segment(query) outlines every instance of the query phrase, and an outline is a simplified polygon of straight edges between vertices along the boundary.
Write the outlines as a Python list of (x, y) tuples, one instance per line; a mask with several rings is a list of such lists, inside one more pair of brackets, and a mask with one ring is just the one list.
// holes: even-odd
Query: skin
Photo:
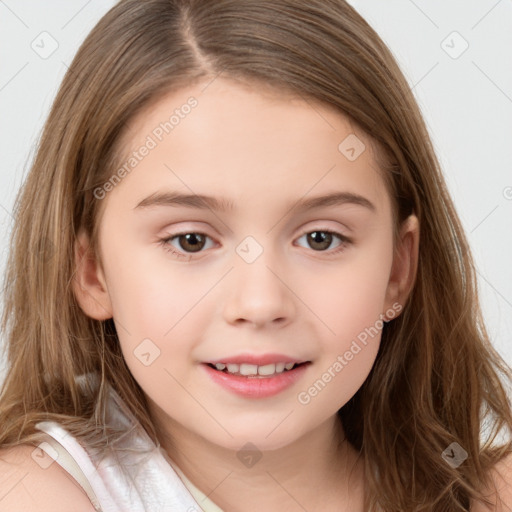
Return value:
[[(411, 216), (404, 224), (394, 253), (391, 202), (368, 141), (357, 132), (367, 149), (351, 162), (337, 148), (348, 135), (356, 133), (346, 118), (328, 106), (217, 77), (205, 90), (205, 83), (170, 94), (133, 120), (123, 143), (130, 152), (140, 147), (155, 128), (193, 95), (199, 103), (103, 200), (99, 239), (99, 259), (83, 258), (89, 242), (82, 231), (76, 244), (77, 268), (74, 290), (84, 313), (98, 320), (114, 318), (126, 363), (149, 399), (151, 415), (161, 433), (161, 445), (192, 482), (225, 511), (362, 510), (363, 461), (346, 441), (336, 412), (358, 391), (374, 364), (380, 341), (380, 332), (307, 404), (298, 403), (297, 394), (306, 390), (346, 351), (361, 332), (372, 326), (395, 304), (405, 304), (416, 273), (419, 234), (417, 217)], [(210, 381), (200, 362), (243, 353), (278, 352), (312, 362), (299, 382), (274, 397), (255, 399), (240, 397)], [(136, 204), (154, 192), (167, 190), (229, 198), (236, 205), (233, 213), (168, 206), (135, 209)], [(350, 191), (364, 196), (375, 205), (375, 211), (350, 203), (300, 213), (290, 208), (297, 200), (336, 191)], [(171, 255), (159, 241), (178, 233), (200, 233), (207, 236), (200, 252), (192, 252), (182, 236), (166, 243), (183, 255)], [(235, 250), (250, 234), (264, 252), (250, 265)], [(335, 255), (341, 243), (335, 236), (323, 245), (308, 240), (307, 232), (332, 230), (353, 240)], [(148, 337), (161, 353), (149, 366), (143, 365), (133, 351)], [(236, 454), (248, 441), (263, 455), (255, 465), (246, 468)]]

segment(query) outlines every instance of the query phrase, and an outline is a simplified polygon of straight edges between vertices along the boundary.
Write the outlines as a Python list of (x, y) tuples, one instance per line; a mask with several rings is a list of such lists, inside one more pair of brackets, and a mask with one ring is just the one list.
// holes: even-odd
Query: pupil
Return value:
[[(202, 243), (204, 243), (204, 239), (202, 240), (200, 239), (204, 238), (200, 235), (195, 233), (188, 234), (180, 236), (185, 239), (185, 244), (180, 243), (183, 249), (191, 249), (193, 253), (202, 249)], [(189, 245), (189, 248), (184, 246)]]
[[(332, 235), (329, 233), (320, 231), (316, 231), (309, 234), (308, 237), (313, 247), (314, 247), (314, 244), (324, 244), (324, 246), (319, 249), (324, 250), (328, 248), (331, 242)], [(327, 244), (325, 246), (325, 244), (327, 240)]]

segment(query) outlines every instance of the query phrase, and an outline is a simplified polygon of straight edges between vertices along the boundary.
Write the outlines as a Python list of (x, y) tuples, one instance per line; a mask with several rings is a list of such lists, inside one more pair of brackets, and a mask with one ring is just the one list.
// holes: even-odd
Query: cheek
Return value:
[(303, 280), (302, 295), (308, 298), (308, 305), (315, 314), (326, 324), (326, 334), (332, 333), (332, 339), (343, 345), (347, 340), (357, 336), (361, 331), (374, 325), (384, 311), (386, 292), (392, 261), (392, 243), (386, 244), (383, 239), (380, 244), (374, 244), (365, 251), (355, 252), (348, 258), (335, 265), (326, 266), (324, 271), (315, 272), (315, 279)]
[[(387, 279), (383, 279), (377, 266), (358, 269), (352, 266), (346, 270), (341, 270), (337, 276), (338, 282), (326, 282), (324, 289), (329, 292), (309, 296), (316, 298), (311, 302), (323, 324), (318, 329), (318, 341), (322, 355), (311, 377), (298, 394), (297, 401), (302, 407), (314, 403), (316, 409), (329, 411), (333, 414), (347, 403), (354, 395), (365, 381), (373, 366), (379, 349), (383, 324), (382, 317)], [(387, 267), (382, 273), (387, 276)]]
[(308, 305), (322, 321), (322, 326), (318, 340), (322, 345), (323, 355), (311, 379), (302, 390), (302, 394), (297, 397), (299, 403), (304, 406), (314, 402), (317, 407), (329, 409), (333, 413), (348, 402), (365, 381), (374, 363), (378, 352), (383, 324), (381, 315), (384, 311), (385, 296), (392, 262), (392, 242), (383, 236), (364, 251), (354, 252), (354, 257), (343, 261), (339, 266), (332, 266), (323, 273), (317, 273), (308, 286), (304, 280), (303, 295), (308, 297)]
[(180, 270), (176, 263), (170, 265), (164, 256), (157, 262), (148, 260), (146, 251), (133, 251), (128, 255), (118, 255), (111, 258), (110, 276), (109, 282), (113, 307), (114, 319), (125, 361), (136, 379), (142, 382), (160, 378), (168, 382), (170, 378), (169, 373), (180, 374), (188, 360), (193, 363), (192, 353), (199, 333), (208, 328), (200, 322), (211, 319), (211, 313), (204, 310), (209, 303), (205, 295), (218, 277), (194, 276)]
[(357, 338), (325, 359), (325, 363), (321, 361), (316, 371), (311, 373), (309, 379), (299, 391), (296, 398), (300, 407), (310, 411), (314, 410), (322, 412), (327, 417), (335, 413), (347, 403), (358, 391), (366, 379), (375, 361), (379, 346), (380, 338), (380, 333), (368, 343), (361, 343)]
[(169, 265), (163, 256), (158, 262), (148, 257), (148, 251), (134, 251), (128, 255), (119, 255), (111, 260), (109, 284), (111, 288), (110, 292), (115, 319), (120, 323), (126, 325), (126, 329), (147, 336), (152, 335), (162, 337), (185, 315), (199, 299), (204, 290), (194, 285), (184, 272), (180, 272), (176, 265)]

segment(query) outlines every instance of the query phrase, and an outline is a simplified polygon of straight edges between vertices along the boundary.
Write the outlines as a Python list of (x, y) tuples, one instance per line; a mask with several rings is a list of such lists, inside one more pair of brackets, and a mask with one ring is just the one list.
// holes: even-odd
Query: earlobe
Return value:
[(419, 221), (415, 214), (411, 214), (403, 223), (400, 230), (399, 240), (396, 247), (386, 295), (386, 307), (390, 308), (393, 304), (397, 303), (404, 306), (413, 288), (416, 277), (418, 263), (419, 247)]
[(98, 263), (95, 257), (91, 252), (89, 238), (85, 232), (81, 230), (78, 235), (75, 244), (74, 257), (75, 255), (75, 271), (72, 281), (73, 290), (78, 303), (86, 315), (97, 320), (105, 320), (113, 317), (111, 302), (102, 268)]

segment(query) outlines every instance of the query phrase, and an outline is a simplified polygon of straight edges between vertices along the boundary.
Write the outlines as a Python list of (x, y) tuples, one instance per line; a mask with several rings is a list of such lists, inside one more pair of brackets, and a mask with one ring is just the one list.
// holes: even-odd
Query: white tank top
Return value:
[(59, 424), (53, 421), (44, 421), (36, 424), (37, 429), (46, 433), (45, 440), (38, 445), (76, 480), (87, 494), (96, 511), (105, 512), (224, 512), (191, 482), (168, 456), (161, 446), (156, 446), (116, 392), (110, 386), (107, 410), (107, 423), (127, 431), (116, 444), (114, 450), (96, 456)]

